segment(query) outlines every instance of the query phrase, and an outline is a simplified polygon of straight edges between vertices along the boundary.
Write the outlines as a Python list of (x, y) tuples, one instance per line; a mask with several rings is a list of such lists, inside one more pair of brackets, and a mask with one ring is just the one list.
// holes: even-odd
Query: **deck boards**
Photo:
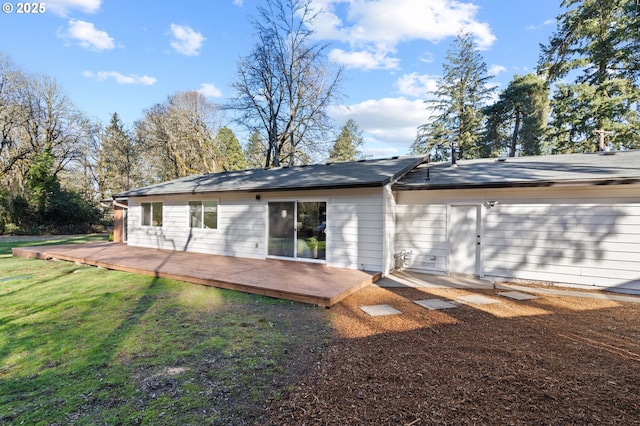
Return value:
[(26, 258), (55, 259), (70, 261), (117, 270), (175, 279), (188, 282), (330, 307), (351, 294), (377, 280), (381, 274), (343, 268), (336, 268), (314, 263), (269, 259), (251, 259), (187, 252), (181, 252), (129, 246), (118, 243), (99, 242), (95, 243), (43, 246), (16, 248), (12, 250), (13, 255)]

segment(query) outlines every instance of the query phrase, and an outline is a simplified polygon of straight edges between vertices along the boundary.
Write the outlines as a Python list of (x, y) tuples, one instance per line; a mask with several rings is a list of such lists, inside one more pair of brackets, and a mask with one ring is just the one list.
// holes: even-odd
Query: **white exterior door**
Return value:
[(480, 206), (468, 205), (452, 205), (450, 208), (450, 217), (448, 230), (450, 254), (449, 255), (449, 273), (471, 275), (480, 275), (480, 214), (481, 210)]

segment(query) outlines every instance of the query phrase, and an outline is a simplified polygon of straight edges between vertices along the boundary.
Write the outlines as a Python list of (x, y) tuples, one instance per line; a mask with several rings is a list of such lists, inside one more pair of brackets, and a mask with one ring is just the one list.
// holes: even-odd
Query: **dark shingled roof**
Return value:
[(344, 188), (379, 187), (392, 183), (427, 159), (422, 156), (414, 156), (341, 163), (313, 164), (313, 165), (225, 172), (190, 176), (116, 194), (113, 198), (124, 198), (134, 196), (143, 196), (177, 194), (189, 194), (226, 191), (251, 191), (255, 192)]
[(431, 163), (422, 165), (409, 172), (393, 186), (393, 190), (425, 190), (471, 188), (489, 188), (512, 187), (547, 186), (566, 184), (585, 184), (602, 185), (640, 182), (640, 150), (601, 153), (552, 155), (548, 156), (538, 156), (498, 159), (461, 160), (457, 162), (457, 168), (449, 163)]

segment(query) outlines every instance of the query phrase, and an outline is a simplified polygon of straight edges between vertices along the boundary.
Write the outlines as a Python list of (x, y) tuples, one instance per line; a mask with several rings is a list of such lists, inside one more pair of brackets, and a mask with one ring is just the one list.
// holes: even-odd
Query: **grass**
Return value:
[[(295, 379), (287, 369), (326, 342), (330, 333), (324, 310), (313, 306), (151, 277), (61, 262), (14, 258), (10, 256), (10, 246), (41, 244), (45, 241), (0, 242), (0, 424), (226, 424), (249, 424), (259, 421), (265, 414), (264, 407), (287, 391)], [(57, 243), (92, 241), (97, 236), (61, 240)]]

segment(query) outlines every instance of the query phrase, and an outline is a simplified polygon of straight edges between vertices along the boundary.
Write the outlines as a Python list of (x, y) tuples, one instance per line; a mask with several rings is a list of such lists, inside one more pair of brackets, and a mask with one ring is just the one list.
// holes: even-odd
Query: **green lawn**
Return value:
[(296, 381), (290, 366), (302, 367), (300, 360), (326, 343), (331, 335), (325, 311), (318, 307), (180, 282), (73, 264), (10, 257), (10, 246), (42, 244), (39, 242), (16, 243), (0, 242), (0, 424), (18, 425), (23, 424), (250, 424), (261, 419), (265, 406), (285, 392)]

